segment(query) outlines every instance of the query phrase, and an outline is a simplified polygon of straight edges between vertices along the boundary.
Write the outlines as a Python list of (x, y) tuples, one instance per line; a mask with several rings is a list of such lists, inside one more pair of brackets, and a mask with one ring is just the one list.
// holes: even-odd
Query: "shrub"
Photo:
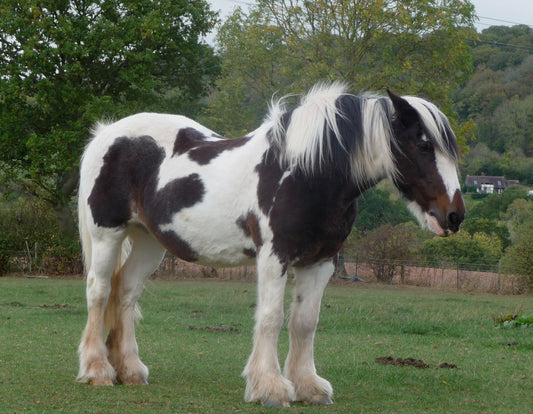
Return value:
[(502, 264), (504, 271), (513, 274), (518, 275), (526, 279), (530, 289), (533, 289), (533, 219), (523, 224), (517, 236), (517, 241), (513, 246), (508, 247), (502, 259)]
[(478, 265), (480, 269), (487, 265), (494, 265), (498, 263), (502, 254), (502, 243), (499, 237), (487, 235), (486, 233), (474, 233), (474, 236), (464, 230), (456, 234), (446, 238), (435, 237), (424, 242), (422, 246), (422, 251), (429, 262), (436, 263), (443, 263), (443, 262), (474, 265)]
[(374, 230), (368, 232), (357, 240), (355, 247), (360, 253), (360, 257), (369, 263), (377, 280), (386, 283), (390, 283), (394, 276), (396, 269), (415, 256), (415, 245), (418, 239), (416, 234), (418, 230), (417, 225), (411, 222), (402, 224), (395, 227), (387, 224), (381, 226)]
[[(0, 274), (16, 269), (11, 269), (13, 261), (18, 263), (20, 270), (33, 272), (37, 271), (52, 274), (78, 273), (81, 267), (79, 242), (76, 237), (70, 238), (62, 235), (58, 227), (57, 219), (51, 207), (44, 202), (33, 198), (20, 197), (12, 201), (0, 203), (0, 220), (2, 227), (0, 234)], [(28, 249), (32, 252), (30, 256)]]

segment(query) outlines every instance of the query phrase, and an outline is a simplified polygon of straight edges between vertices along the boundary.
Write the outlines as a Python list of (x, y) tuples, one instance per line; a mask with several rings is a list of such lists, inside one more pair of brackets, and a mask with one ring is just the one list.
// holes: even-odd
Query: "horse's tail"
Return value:
[[(131, 241), (127, 236), (123, 241), (117, 257), (115, 263), (111, 280), (111, 291), (105, 311), (104, 320), (104, 325), (108, 330), (117, 326), (118, 318), (118, 311), (117, 307), (119, 299), (119, 288), (121, 281), (122, 274), (121, 270), (127, 259), (131, 251)], [(82, 252), (84, 268), (84, 274), (87, 275), (91, 268), (92, 252), (92, 243), (90, 234), (88, 230), (87, 221), (87, 204), (82, 196), (82, 189), (80, 185), (78, 200), (78, 208), (79, 230)], [(135, 305), (135, 317), (138, 321), (142, 316), (139, 305)]]
[(84, 275), (87, 275), (90, 269), (91, 265), (92, 245), (90, 235), (88, 231), (87, 224), (87, 206), (82, 196), (82, 189), (80, 184), (80, 187), (78, 197), (78, 222), (79, 234), (81, 245), (83, 263), (84, 271)]

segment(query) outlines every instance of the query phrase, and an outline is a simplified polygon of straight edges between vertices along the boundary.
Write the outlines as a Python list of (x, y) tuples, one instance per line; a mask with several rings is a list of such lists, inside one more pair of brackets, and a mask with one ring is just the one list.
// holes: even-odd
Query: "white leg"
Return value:
[(154, 238), (142, 229), (136, 227), (130, 231), (129, 236), (132, 242), (132, 249), (124, 266), (117, 278), (113, 280), (113, 288), (106, 315), (106, 324), (111, 328), (106, 342), (109, 353), (109, 359), (117, 373), (117, 382), (128, 385), (139, 385), (146, 384), (149, 372), (147, 367), (143, 364), (139, 357), (138, 347), (135, 336), (135, 317), (137, 301), (141, 294), (146, 280), (155, 270), (162, 260), (165, 250)]
[(90, 268), (87, 275), (87, 288), (86, 293), (87, 297), (88, 317), (87, 322), (78, 351), (80, 358), (80, 364), (78, 380), (82, 382), (89, 382), (95, 385), (113, 385), (115, 378), (115, 371), (109, 362), (107, 356), (107, 349), (104, 342), (104, 313), (111, 289), (110, 280), (124, 235), (113, 230), (99, 231), (98, 238), (93, 238)]
[(323, 292), (334, 270), (332, 262), (327, 262), (303, 268), (294, 268), (296, 285), (289, 326), (290, 344), (289, 353), (285, 365), (285, 376), (294, 384), (296, 395), (296, 400), (307, 403), (326, 404), (332, 404), (333, 391), (329, 382), (316, 374), (313, 351), (313, 345)]
[(294, 391), (291, 383), (286, 379), (282, 377), (277, 352), (278, 337), (283, 323), (283, 310), (284, 294), (287, 276), (286, 270), (275, 255), (271, 253), (269, 246), (263, 245), (260, 251), (257, 262), (258, 270), (258, 300), (255, 317), (254, 340), (253, 349), (243, 373), (247, 380), (245, 400), (259, 402), (265, 405), (278, 407), (289, 406), (289, 401), (294, 399)]

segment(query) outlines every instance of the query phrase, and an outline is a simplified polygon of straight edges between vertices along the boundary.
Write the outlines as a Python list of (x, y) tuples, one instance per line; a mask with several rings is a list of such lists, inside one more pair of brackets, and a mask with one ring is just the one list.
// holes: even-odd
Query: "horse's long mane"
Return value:
[[(309, 93), (302, 97), (300, 105), (290, 110), (286, 110), (286, 99), (282, 98), (272, 104), (267, 122), (270, 126), (269, 136), (282, 164), (290, 168), (297, 168), (306, 174), (342, 169), (356, 183), (371, 182), (386, 177), (393, 178), (398, 174), (392, 152), (392, 146), (399, 146), (392, 131), (394, 112), (391, 100), (387, 97), (374, 94), (352, 95), (347, 92), (347, 86), (341, 82), (327, 85), (321, 84), (314, 86)], [(454, 135), (445, 115), (433, 104), (419, 97), (403, 96), (419, 114), (427, 139), (432, 141), (435, 147), (455, 161), (458, 153)]]

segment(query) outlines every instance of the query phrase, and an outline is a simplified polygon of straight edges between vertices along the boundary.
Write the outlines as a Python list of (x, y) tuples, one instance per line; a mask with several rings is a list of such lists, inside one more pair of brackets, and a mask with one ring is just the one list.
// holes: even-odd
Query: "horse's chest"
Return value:
[(294, 265), (308, 265), (324, 259), (332, 258), (339, 250), (352, 228), (356, 213), (355, 193), (353, 189), (341, 181), (335, 182), (328, 179), (315, 178), (311, 180), (299, 176), (285, 180), (280, 187), (273, 202), (269, 217), (273, 235), (273, 247), (276, 254), (285, 261)]

